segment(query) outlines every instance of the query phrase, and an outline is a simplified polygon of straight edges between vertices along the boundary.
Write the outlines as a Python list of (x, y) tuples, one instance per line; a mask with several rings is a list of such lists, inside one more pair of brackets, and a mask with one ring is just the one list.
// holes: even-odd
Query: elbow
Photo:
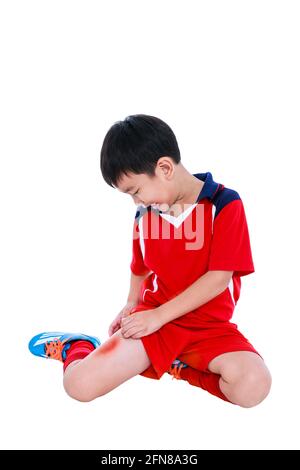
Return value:
[(227, 288), (232, 278), (234, 271), (224, 271), (224, 278), (225, 288)]

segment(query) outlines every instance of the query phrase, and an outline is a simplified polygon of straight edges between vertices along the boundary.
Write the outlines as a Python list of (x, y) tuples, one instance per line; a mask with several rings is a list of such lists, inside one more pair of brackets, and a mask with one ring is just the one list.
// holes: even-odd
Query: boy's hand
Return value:
[(156, 331), (162, 327), (163, 323), (160, 315), (157, 309), (150, 309), (134, 313), (121, 319), (121, 332), (124, 338), (130, 338), (137, 339), (141, 337), (146, 336)]
[(110, 324), (108, 332), (110, 338), (110, 336), (111, 336), (117, 331), (121, 328), (121, 319), (127, 315), (129, 315), (131, 310), (137, 305), (137, 302), (127, 302), (126, 304), (118, 314), (111, 324)]

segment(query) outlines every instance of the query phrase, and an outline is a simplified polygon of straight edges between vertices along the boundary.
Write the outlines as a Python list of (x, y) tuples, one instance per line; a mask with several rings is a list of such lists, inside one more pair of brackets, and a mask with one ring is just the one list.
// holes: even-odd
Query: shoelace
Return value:
[(180, 375), (181, 369), (183, 368), (184, 364), (182, 363), (180, 363), (179, 368), (177, 364), (172, 368), (173, 367), (170, 367), (169, 372), (173, 377), (172, 376), (172, 381), (174, 378), (178, 379), (182, 379)]
[(62, 357), (62, 353), (64, 345), (67, 340), (62, 341), (57, 338), (54, 338), (54, 340), (46, 342), (45, 345), (45, 354), (50, 358), (58, 360), (63, 361)]

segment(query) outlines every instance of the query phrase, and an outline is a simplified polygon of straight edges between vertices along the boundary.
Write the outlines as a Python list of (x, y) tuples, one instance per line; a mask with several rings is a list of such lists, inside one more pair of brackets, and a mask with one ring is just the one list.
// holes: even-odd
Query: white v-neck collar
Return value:
[(162, 217), (177, 228), (179, 227), (190, 214), (193, 210), (197, 203), (195, 203), (189, 207), (176, 217), (169, 214), (165, 214), (160, 212), (159, 215)]
[(208, 198), (211, 202), (220, 189), (221, 191), (224, 186), (214, 181), (211, 172), (207, 172), (205, 173), (196, 173), (192, 175), (204, 182), (204, 184), (201, 190), (196, 202), (177, 217), (162, 213), (162, 212), (157, 209), (155, 209), (150, 206), (146, 206), (140, 205), (137, 210), (135, 217), (138, 220), (149, 210), (153, 211), (157, 215), (162, 217), (177, 228), (178, 228), (183, 221), (188, 217), (198, 203), (203, 199)]

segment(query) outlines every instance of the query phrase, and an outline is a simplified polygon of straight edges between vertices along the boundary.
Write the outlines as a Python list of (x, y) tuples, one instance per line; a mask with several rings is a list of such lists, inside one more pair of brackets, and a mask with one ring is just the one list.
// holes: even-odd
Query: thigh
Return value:
[[(164, 373), (168, 371), (173, 361), (177, 356), (186, 346), (189, 342), (190, 332), (187, 328), (180, 327), (172, 322), (168, 322), (161, 327), (160, 329), (149, 335), (140, 337), (148, 357), (150, 361), (150, 365), (144, 371), (139, 374), (144, 377), (159, 380)], [(155, 306), (143, 303), (141, 303), (134, 308), (131, 313), (155, 308)]]
[(254, 352), (250, 351), (234, 351), (224, 353), (214, 358), (208, 365), (208, 369), (212, 372), (221, 375), (223, 379), (227, 382), (233, 382), (237, 380), (242, 376), (246, 374), (249, 375), (250, 372), (254, 372), (256, 373), (260, 371), (263, 372), (266, 368), (265, 364), (261, 356)]
[(139, 374), (149, 367), (150, 361), (141, 340), (139, 339), (123, 338), (120, 328), (116, 333), (73, 367), (70, 371), (66, 370), (64, 380), (66, 384), (71, 382), (70, 386), (75, 390), (84, 388), (83, 394), (90, 397), (91, 399), (107, 393), (134, 376)]
[[(205, 372), (212, 372), (210, 365), (214, 359), (226, 353), (245, 351), (255, 354), (259, 356), (259, 354), (249, 340), (242, 335), (242, 333), (237, 330), (236, 325), (228, 323), (228, 325), (224, 325), (217, 328), (210, 329), (208, 328), (198, 332), (194, 332), (192, 336), (193, 343), (189, 347), (182, 351), (178, 358), (179, 359), (195, 369)], [(214, 370), (219, 370), (215, 365)], [(197, 340), (197, 335), (200, 338)]]

